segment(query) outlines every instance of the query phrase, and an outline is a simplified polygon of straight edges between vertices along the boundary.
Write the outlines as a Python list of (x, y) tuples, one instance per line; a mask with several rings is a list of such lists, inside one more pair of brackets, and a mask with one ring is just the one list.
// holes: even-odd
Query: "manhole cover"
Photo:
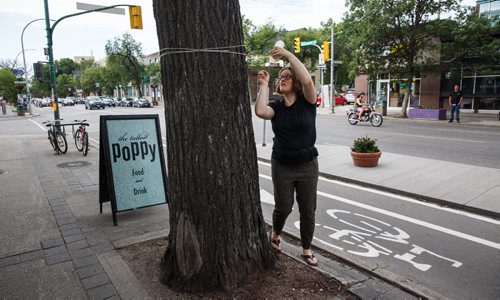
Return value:
[(85, 161), (72, 161), (74, 162), (69, 162), (58, 164), (57, 167), (64, 168), (70, 168), (81, 167), (90, 165), (90, 163)]
[(6, 170), (2, 169), (0, 169), (0, 175), (4, 175), (8, 173)]

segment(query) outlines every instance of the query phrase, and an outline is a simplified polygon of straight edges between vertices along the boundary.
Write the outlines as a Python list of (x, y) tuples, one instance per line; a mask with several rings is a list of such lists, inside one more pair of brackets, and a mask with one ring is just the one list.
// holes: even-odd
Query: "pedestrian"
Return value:
[(460, 106), (463, 99), (462, 91), (460, 90), (460, 86), (457, 84), (455, 84), (453, 90), (450, 94), (449, 98), (450, 112), (450, 118), (449, 123), (453, 122), (454, 118), (454, 114), (456, 115), (456, 119), (457, 123), (460, 123), (459, 110), (460, 112)]
[(300, 232), (302, 248), (302, 258), (310, 265), (316, 266), (318, 262), (312, 253), (311, 246), (315, 228), (315, 215), (317, 195), (318, 171), (318, 152), (315, 146), (316, 136), (315, 120), (316, 116), (316, 96), (314, 84), (310, 75), (305, 66), (292, 53), (281, 47), (274, 47), (269, 54), (274, 58), (282, 57), (289, 61), (290, 65), (280, 70), (276, 88), (278, 93), (284, 95), (282, 99), (268, 103), (269, 93), (268, 87), (269, 73), (265, 71), (258, 72), (258, 83), (260, 91), (257, 97), (255, 112), (259, 118), (271, 120), (274, 135), (271, 165), (275, 204), (272, 219), (273, 225), (270, 237), (271, 247), (277, 253), (281, 253), (280, 238), (285, 222), (293, 207), (295, 194), (299, 209), (300, 217)]
[(2, 98), (4, 97), (0, 97), (0, 103), (2, 110), (3, 115), (6, 115), (7, 110), (7, 106), (6, 108), (7, 104), (6, 101)]

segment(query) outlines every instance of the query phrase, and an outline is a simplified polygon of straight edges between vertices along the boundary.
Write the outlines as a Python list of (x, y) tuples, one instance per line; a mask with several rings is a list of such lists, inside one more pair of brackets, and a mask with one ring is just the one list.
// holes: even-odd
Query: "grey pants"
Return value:
[(299, 209), (300, 217), (300, 228), (301, 242), (303, 249), (310, 249), (315, 229), (315, 215), (317, 196), (317, 191), (318, 175), (319, 171), (317, 157), (310, 162), (303, 164), (290, 166), (281, 164), (273, 159), (271, 164), (272, 168), (272, 179), (274, 187), (274, 191), (275, 207), (273, 213), (273, 229), (276, 234), (280, 234), (285, 224), (286, 219), (291, 212), (294, 202), (294, 193), (295, 193)]

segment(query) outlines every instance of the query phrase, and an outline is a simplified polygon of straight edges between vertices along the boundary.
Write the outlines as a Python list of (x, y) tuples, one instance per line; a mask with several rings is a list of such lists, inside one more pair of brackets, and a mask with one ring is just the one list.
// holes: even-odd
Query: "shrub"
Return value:
[(363, 137), (361, 137), (355, 140), (354, 141), (352, 147), (351, 145), (351, 149), (353, 152), (362, 153), (372, 153), (381, 152), (376, 144), (377, 139), (372, 139), (367, 136)]

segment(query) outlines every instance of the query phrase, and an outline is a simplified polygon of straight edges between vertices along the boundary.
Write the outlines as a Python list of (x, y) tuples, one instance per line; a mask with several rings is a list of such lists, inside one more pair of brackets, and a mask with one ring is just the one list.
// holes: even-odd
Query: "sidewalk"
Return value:
[[(116, 250), (121, 247), (153, 238), (166, 236), (169, 232), (168, 205), (161, 205), (118, 214), (118, 226), (113, 226), (109, 203), (103, 204), (103, 213), (99, 214), (99, 179), (98, 150), (93, 146), (86, 157), (76, 151), (70, 142), (68, 154), (56, 156), (43, 135), (27, 135), (19, 136), (0, 134), (0, 202), (2, 206), (0, 213), (0, 298), (51, 298), (102, 299), (106, 298), (145, 299), (150, 298), (138, 280)], [(420, 195), (427, 200), (442, 202), (500, 217), (500, 205), (494, 196), (500, 192), (500, 170), (476, 167), (393, 154), (383, 152), (379, 167), (370, 170), (353, 167), (347, 146), (319, 146), (320, 170), (323, 176), (354, 182), (368, 182), (380, 188), (410, 194)], [(406, 284), (397, 278), (389, 278), (385, 281), (350, 266), (318, 255), (320, 270), (333, 276), (348, 286), (350, 291), (364, 298), (409, 299), (415, 294), (426, 297), (434, 295), (424, 289), (412, 289), (411, 283)], [(263, 160), (268, 160), (273, 146), (264, 147), (257, 145), (258, 157)], [(467, 172), (467, 178), (483, 178), (474, 188), (464, 184), (465, 180), (460, 176)], [(284, 243), (283, 251), (294, 258), (299, 251), (296, 246)], [(406, 292), (398, 286), (405, 286), (412, 294)]]

